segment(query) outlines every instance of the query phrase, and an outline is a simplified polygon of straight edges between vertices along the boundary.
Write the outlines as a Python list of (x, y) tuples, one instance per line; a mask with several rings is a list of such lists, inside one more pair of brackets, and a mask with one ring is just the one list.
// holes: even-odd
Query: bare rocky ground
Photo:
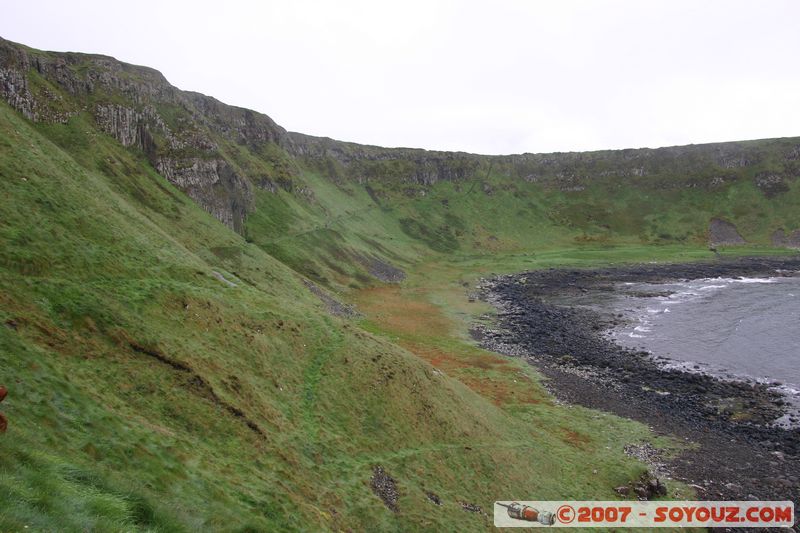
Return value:
[(308, 289), (316, 296), (317, 296), (324, 305), (329, 313), (336, 316), (340, 316), (346, 318), (356, 318), (360, 316), (359, 312), (353, 305), (343, 303), (337, 300), (317, 285), (312, 282), (304, 279), (303, 282)]
[(777, 427), (772, 423), (788, 409), (783, 397), (766, 383), (721, 380), (707, 374), (666, 368), (648, 354), (621, 347), (602, 334), (617, 321), (614, 316), (552, 303), (552, 298), (594, 290), (612, 290), (617, 282), (649, 282), (717, 277), (798, 275), (800, 258), (750, 258), (703, 263), (635, 266), (586, 270), (552, 269), (499, 277), (481, 283), (481, 297), (495, 306), (498, 313), (495, 327), (477, 327), (473, 334), (485, 348), (526, 359), (549, 378), (549, 387), (559, 400), (607, 411), (648, 424), (658, 434), (671, 435), (694, 444), (673, 458), (642, 457), (647, 462), (656, 461), (661, 470), (693, 486), (700, 498), (710, 500), (791, 500), (800, 507), (800, 430)]
[(398, 493), (396, 480), (385, 471), (383, 467), (376, 464), (373, 468), (373, 474), (370, 480), (370, 485), (374, 493), (383, 501), (387, 508), (394, 512), (398, 512)]

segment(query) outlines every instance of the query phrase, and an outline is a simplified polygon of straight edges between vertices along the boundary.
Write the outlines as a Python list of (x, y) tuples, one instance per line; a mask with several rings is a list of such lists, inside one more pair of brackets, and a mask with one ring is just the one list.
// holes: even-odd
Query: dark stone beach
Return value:
[(700, 498), (712, 500), (791, 500), (800, 503), (800, 428), (777, 426), (774, 422), (789, 409), (786, 399), (775, 387), (777, 383), (722, 379), (701, 371), (671, 368), (647, 352), (621, 347), (604, 333), (619, 324), (621, 315), (564, 304), (565, 298), (595, 291), (614, 291), (619, 283), (656, 283), (682, 279), (796, 276), (800, 270), (800, 257), (781, 258), (747, 258), (688, 264), (643, 264), (609, 268), (539, 270), (485, 280), (481, 286), (482, 297), (497, 308), (496, 322), (490, 327), (477, 327), (472, 334), (485, 348), (526, 359), (548, 377), (548, 386), (559, 400), (607, 411), (648, 424), (657, 434), (672, 435), (698, 446), (690, 446), (678, 456), (664, 461), (670, 476), (693, 485)]

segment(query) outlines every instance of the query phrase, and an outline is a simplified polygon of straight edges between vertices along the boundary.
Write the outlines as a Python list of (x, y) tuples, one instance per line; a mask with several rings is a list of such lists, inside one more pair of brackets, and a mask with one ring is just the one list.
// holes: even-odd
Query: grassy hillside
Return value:
[[(470, 322), (487, 309), (465, 297), (479, 276), (494, 272), (568, 264), (707, 257), (706, 232), (711, 216), (734, 221), (745, 238), (766, 252), (772, 230), (800, 228), (797, 179), (790, 161), (797, 140), (758, 141), (724, 150), (757, 154), (718, 183), (719, 147), (641, 155), (654, 171), (638, 177), (638, 161), (621, 152), (499, 158), (366, 147), (288, 134), (267, 117), (169, 86), (158, 73), (99, 56), (42, 52), (0, 41), (1, 84), (0, 135), (0, 380), (11, 391), (3, 406), (11, 427), (0, 439), (0, 531), (69, 531), (484, 530), (492, 521), (486, 514), (496, 498), (617, 498), (612, 488), (637, 478), (647, 467), (623, 454), (623, 445), (644, 440), (671, 447), (638, 424), (588, 410), (554, 404), (536, 372), (521, 362), (477, 349), (465, 334)], [(396, 481), (397, 500), (382, 501), (370, 485), (377, 466)], [(333, 316), (330, 297), (358, 305), (360, 316)], [(764, 189), (764, 172), (779, 174), (781, 187)], [(672, 483), (673, 496), (686, 495), (685, 487)]]
[[(407, 529), (454, 530), (484, 529), (489, 518), (461, 510), (460, 500), (488, 509), (499, 494), (536, 494), (542, 497), (613, 497), (612, 487), (637, 477), (645, 467), (622, 455), (621, 445), (647, 437), (644, 428), (622, 420), (553, 405), (529, 367), (448, 339), (448, 318), (430, 303), (420, 302), (418, 311), (438, 328), (431, 332), (407, 330), (400, 344), (388, 341), (380, 322), (360, 323), (330, 316), (294, 271), (213, 219), (128, 150), (94, 131), (80, 116), (68, 124), (35, 127), (4, 105), (0, 111), (0, 157), (2, 204), (0, 275), (2, 380), (12, 392), (3, 406), (12, 426), (0, 439), (0, 530), (144, 530)], [(369, 487), (373, 467), (380, 465), (398, 482), (398, 513), (390, 511)], [(427, 342), (447, 359), (465, 358), (487, 375), (459, 376), (465, 365), (417, 357), (408, 350)], [(496, 392), (494, 382), (517, 387), (518, 396)], [(437, 493), (444, 505), (431, 504), (424, 491)]]
[[(411, 184), (404, 180), (375, 179), (365, 183), (350, 181), (335, 182), (308, 171), (299, 176), (315, 194), (310, 210), (317, 215), (313, 223), (295, 211), (284, 212), (265, 203), (244, 224), (254, 242), (302, 272), (332, 286), (343, 285), (336, 272), (354, 262), (347, 252), (373, 253), (392, 261), (414, 261), (432, 254), (442, 256), (509, 253), (604, 246), (679, 246), (689, 248), (707, 248), (709, 240), (709, 221), (715, 217), (734, 222), (741, 236), (753, 247), (772, 248), (772, 234), (780, 228), (790, 232), (800, 226), (800, 186), (796, 175), (785, 182), (786, 190), (770, 195), (757, 185), (762, 168), (742, 170), (722, 184), (688, 171), (667, 168), (660, 176), (631, 178), (609, 177), (591, 179), (571, 189), (558, 183), (532, 182), (503, 173), (490, 161), (484, 161), (469, 181), (444, 181), (431, 185)], [(796, 140), (751, 142), (763, 155), (776, 158)], [(282, 217), (282, 226), (264, 224), (264, 216)]]

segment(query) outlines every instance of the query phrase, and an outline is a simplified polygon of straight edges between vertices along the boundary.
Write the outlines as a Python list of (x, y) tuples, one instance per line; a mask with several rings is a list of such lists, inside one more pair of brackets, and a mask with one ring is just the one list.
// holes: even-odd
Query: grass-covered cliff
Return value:
[[(652, 438), (641, 425), (586, 410), (555, 405), (528, 365), (474, 348), (464, 334), (469, 318), (486, 310), (463, 294), (484, 271), (570, 263), (704, 256), (711, 219), (727, 220), (747, 242), (761, 246), (797, 244), (800, 138), (650, 150), (495, 157), (362, 146), (286, 132), (266, 116), (172, 87), (159, 73), (102, 56), (42, 52), (0, 40), (0, 382), (11, 390), (3, 407), (11, 426), (0, 438), (0, 530), (284, 530), (480, 530), (491, 521), (471, 505), (487, 510), (498, 497), (615, 499), (614, 487), (639, 477), (645, 466), (621, 453), (623, 444)], [(396, 480), (396, 501), (383, 502), (370, 485), (377, 466)], [(334, 300), (357, 305), (357, 316)]]

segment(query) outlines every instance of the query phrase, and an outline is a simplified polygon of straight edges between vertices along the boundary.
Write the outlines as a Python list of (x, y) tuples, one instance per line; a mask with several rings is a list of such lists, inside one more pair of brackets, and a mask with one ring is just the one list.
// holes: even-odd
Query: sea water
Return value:
[[(621, 345), (651, 352), (653, 356), (670, 359), (667, 364), (705, 372), (724, 377), (747, 378), (775, 384), (790, 396), (800, 397), (800, 277), (777, 277), (773, 278), (708, 278), (656, 284), (634, 283), (620, 284), (613, 306), (628, 319), (625, 325), (612, 331), (610, 335)], [(629, 296), (625, 294), (660, 294), (646, 297)]]

